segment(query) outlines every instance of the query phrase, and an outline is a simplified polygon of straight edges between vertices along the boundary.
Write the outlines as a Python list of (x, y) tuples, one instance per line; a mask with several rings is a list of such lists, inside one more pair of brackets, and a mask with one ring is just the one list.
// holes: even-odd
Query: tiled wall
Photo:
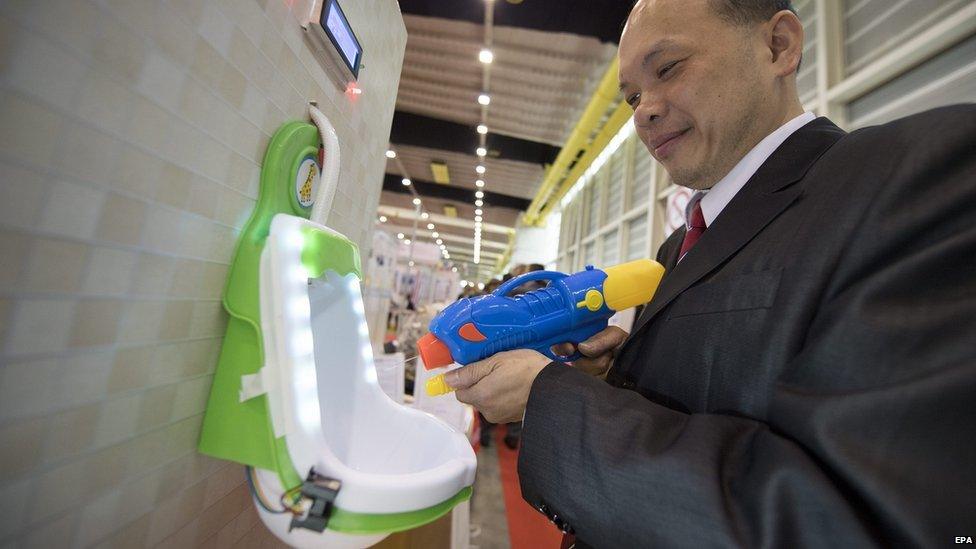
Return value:
[(313, 98), (333, 121), (344, 145), (340, 186), (328, 224), (369, 248), (406, 36), (396, 0), (349, 0), (341, 2), (365, 49), (361, 96), (351, 99), (329, 80), (306, 46), (296, 19), (309, 0), (3, 0), (0, 4), (0, 547), (172, 546), (231, 545), (268, 541), (248, 498), (241, 467), (197, 454), (195, 448), (226, 319), (219, 300), (235, 240), (255, 203), (261, 159), (271, 135), (285, 120), (306, 119), (306, 102)]

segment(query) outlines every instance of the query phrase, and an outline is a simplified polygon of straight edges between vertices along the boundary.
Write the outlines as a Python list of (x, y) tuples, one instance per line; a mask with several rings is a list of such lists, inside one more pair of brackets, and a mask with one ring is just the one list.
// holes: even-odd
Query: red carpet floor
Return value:
[[(510, 450), (504, 443), (505, 429), (499, 426), (494, 429), (494, 444), (498, 454), (500, 477), (503, 489), (510, 541), (512, 549), (559, 549), (562, 535), (548, 519), (525, 502), (521, 494), (517, 472), (517, 450)], [(484, 451), (492, 449), (481, 449)]]

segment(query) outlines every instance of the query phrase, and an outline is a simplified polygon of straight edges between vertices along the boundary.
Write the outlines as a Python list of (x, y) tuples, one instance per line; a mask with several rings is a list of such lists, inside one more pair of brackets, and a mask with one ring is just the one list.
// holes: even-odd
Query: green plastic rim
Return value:
[(472, 487), (466, 487), (451, 498), (434, 506), (409, 512), (386, 514), (369, 514), (349, 512), (338, 508), (334, 508), (328, 523), (328, 529), (343, 533), (358, 535), (398, 532), (415, 528), (434, 521), (450, 512), (456, 505), (469, 499), (472, 493)]

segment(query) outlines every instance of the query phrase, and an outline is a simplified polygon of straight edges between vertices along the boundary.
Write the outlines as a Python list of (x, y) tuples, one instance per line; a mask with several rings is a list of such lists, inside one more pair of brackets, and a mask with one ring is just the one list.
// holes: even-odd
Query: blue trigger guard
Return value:
[[(556, 336), (539, 345), (535, 350), (545, 355), (554, 361), (563, 363), (572, 362), (584, 356), (578, 350), (568, 356), (558, 355), (551, 350), (552, 346), (559, 343), (570, 342), (577, 346), (581, 342), (585, 340), (606, 328), (610, 324), (606, 321), (595, 323), (595, 326), (589, 325), (582, 328), (578, 328), (573, 332), (568, 335), (562, 335)], [(579, 339), (579, 341), (574, 341), (574, 339)]]
[(550, 280), (552, 281), (567, 277), (567, 274), (555, 271), (532, 271), (513, 278), (500, 285), (492, 294), (496, 296), (505, 297), (510, 292), (525, 283), (536, 280)]
[[(577, 350), (572, 355), (566, 356), (558, 355), (551, 350), (551, 345), (535, 349), (539, 352), (545, 355), (556, 362), (567, 363), (577, 360), (584, 356)], [(575, 345), (578, 345), (578, 342), (571, 342)]]

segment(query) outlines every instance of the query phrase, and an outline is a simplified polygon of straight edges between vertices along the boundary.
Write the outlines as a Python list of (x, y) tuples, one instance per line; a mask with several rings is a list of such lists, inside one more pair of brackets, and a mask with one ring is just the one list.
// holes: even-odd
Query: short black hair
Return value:
[[(792, 4), (791, 0), (709, 0), (713, 7), (718, 13), (721, 18), (734, 25), (749, 25), (767, 21), (780, 11), (787, 10), (798, 15)], [(802, 63), (802, 54), (796, 69), (797, 77)]]
[(709, 0), (721, 17), (731, 23), (742, 25), (757, 23), (768, 20), (779, 11), (788, 10), (796, 14), (796, 10), (794, 9), (790, 0)]

